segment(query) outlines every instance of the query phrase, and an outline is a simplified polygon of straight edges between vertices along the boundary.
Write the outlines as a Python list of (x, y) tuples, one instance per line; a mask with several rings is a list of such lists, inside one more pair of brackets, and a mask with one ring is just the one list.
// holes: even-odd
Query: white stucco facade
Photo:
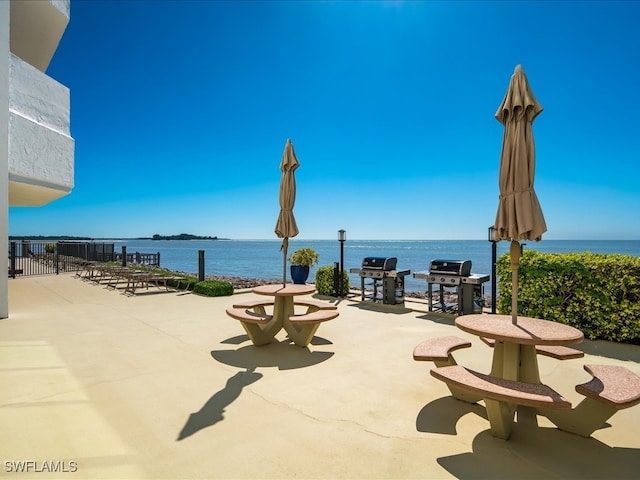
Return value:
[[(9, 46), (9, 3), (0, 1), (0, 251), (8, 253), (8, 129), (9, 107), (9, 57), (10, 53)], [(0, 277), (0, 318), (8, 318), (8, 276), (3, 273)]]
[(69, 193), (73, 187), (74, 173), (74, 143), (69, 131), (70, 117), (70, 97), (68, 89), (34, 67), (12, 54), (9, 61), (10, 74), (9, 97), (9, 197), (11, 206), (33, 206), (42, 205)]
[[(12, 0), (0, 2), (0, 133), (0, 158), (0, 167), (3, 171), (0, 183), (1, 188), (0, 211), (0, 248), (8, 252), (8, 206), (41, 206), (70, 193), (74, 184), (74, 142), (70, 130), (70, 93), (68, 88), (45, 74), (69, 21), (70, 0)], [(0, 318), (8, 317), (7, 277), (3, 275), (0, 281)]]

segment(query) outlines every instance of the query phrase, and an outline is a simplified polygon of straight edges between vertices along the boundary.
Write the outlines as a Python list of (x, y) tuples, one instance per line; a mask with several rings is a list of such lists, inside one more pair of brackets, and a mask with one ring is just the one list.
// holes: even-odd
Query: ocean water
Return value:
[[(122, 246), (126, 246), (128, 253), (160, 253), (161, 266), (172, 270), (198, 274), (198, 250), (205, 250), (205, 274), (267, 279), (281, 279), (283, 271), (283, 255), (280, 249), (281, 239), (268, 240), (192, 240), (188, 241), (170, 240), (113, 240), (116, 251), (120, 252)], [(437, 259), (462, 260), (471, 260), (473, 273), (491, 275), (491, 243), (485, 240), (430, 240), (426, 241), (376, 240), (347, 240), (344, 244), (344, 267), (348, 271), (352, 268), (359, 268), (364, 257), (397, 257), (397, 270), (412, 270), (405, 278), (405, 290), (409, 292), (425, 292), (427, 287), (426, 279), (413, 279), (413, 273), (428, 271), (430, 262)], [(524, 248), (542, 252), (557, 253), (585, 252), (634, 255), (640, 257), (640, 240), (611, 241), (607, 240), (544, 240), (539, 242), (527, 242)], [(319, 255), (319, 264), (311, 269), (310, 282), (314, 279), (316, 268), (340, 262), (340, 243), (336, 240), (298, 240), (294, 238), (289, 241), (289, 254), (298, 248), (307, 247), (315, 249)], [(497, 242), (497, 257), (509, 252), (509, 241)], [(357, 274), (350, 274), (351, 285), (360, 286), (360, 279)], [(485, 292), (490, 291), (490, 281), (485, 284)], [(287, 262), (287, 280), (291, 279)]]

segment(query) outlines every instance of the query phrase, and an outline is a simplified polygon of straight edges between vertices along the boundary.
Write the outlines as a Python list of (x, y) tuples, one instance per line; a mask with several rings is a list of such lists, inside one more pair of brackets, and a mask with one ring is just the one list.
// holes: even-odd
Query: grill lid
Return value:
[(471, 268), (472, 262), (469, 260), (461, 261), (463, 260), (432, 260), (430, 264), (430, 273), (437, 273), (450, 275), (467, 276), (471, 275)]
[(377, 270), (390, 271), (396, 269), (397, 261), (397, 257), (365, 257), (362, 262), (362, 269)]

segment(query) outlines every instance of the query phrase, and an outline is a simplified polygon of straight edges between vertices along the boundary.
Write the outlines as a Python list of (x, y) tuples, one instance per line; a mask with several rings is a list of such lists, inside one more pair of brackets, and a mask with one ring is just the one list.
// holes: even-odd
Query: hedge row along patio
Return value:
[[(599, 339), (624, 343), (640, 344), (640, 258), (628, 255), (583, 253), (557, 254), (525, 250), (519, 265), (518, 310), (520, 315), (551, 320), (572, 326), (584, 332), (585, 337), (594, 340)], [(497, 260), (497, 274), (499, 279), (498, 312), (505, 314), (511, 311), (511, 272), (509, 255), (505, 254)]]

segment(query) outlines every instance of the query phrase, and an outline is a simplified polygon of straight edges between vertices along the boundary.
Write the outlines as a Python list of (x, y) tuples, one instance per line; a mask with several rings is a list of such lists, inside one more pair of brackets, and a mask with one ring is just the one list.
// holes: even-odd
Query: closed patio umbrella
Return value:
[(532, 129), (532, 122), (543, 109), (533, 94), (521, 65), (517, 65), (512, 76), (505, 96), (495, 116), (504, 126), (504, 130), (499, 173), (499, 204), (495, 221), (494, 240), (511, 240), (510, 253), (513, 285), (512, 292), (512, 321), (517, 324), (518, 267), (521, 254), (520, 240), (541, 240), (542, 235), (547, 229), (543, 214), (534, 187), (535, 163), (535, 148)]
[(280, 166), (282, 172), (279, 197), (280, 211), (276, 225), (275, 232), (278, 238), (283, 238), (282, 249), (284, 257), (283, 262), (283, 286), (286, 286), (286, 267), (288, 244), (288, 239), (296, 236), (299, 232), (293, 212), (296, 194), (295, 170), (299, 165), (290, 139), (288, 138), (284, 151)]

